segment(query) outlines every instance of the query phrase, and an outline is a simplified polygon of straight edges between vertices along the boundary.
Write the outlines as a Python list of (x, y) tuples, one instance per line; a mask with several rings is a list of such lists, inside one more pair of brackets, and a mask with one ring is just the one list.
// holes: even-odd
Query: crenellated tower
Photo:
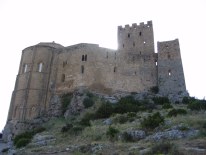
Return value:
[(138, 25), (136, 23), (131, 26), (127, 25), (124, 26), (126, 27), (119, 26), (118, 29), (118, 49), (125, 52), (134, 51), (141, 54), (145, 53), (150, 54), (154, 52), (154, 41), (153, 28), (152, 21), (148, 21), (145, 25), (143, 22)]

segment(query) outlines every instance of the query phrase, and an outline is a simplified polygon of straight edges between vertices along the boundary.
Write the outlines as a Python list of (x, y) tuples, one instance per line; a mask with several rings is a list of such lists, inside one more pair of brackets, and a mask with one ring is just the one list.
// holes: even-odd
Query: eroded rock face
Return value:
[(75, 91), (73, 94), (73, 96), (67, 110), (64, 114), (64, 117), (67, 118), (71, 116), (73, 116), (81, 113), (84, 109), (84, 107), (83, 102), (86, 97), (87, 96), (80, 91)]
[(55, 142), (56, 140), (56, 138), (52, 135), (45, 135), (37, 134), (37, 136), (36, 134), (32, 140), (31, 144), (29, 145), (40, 146), (44, 146)]
[(146, 135), (145, 131), (141, 130), (130, 130), (132, 131), (127, 131), (127, 135), (128, 134), (133, 137), (131, 138), (135, 141), (142, 139), (143, 139), (147, 136)]
[(178, 125), (166, 130), (167, 131), (158, 132), (154, 133), (154, 134), (147, 137), (146, 139), (149, 140), (157, 141), (165, 139), (168, 140), (179, 139), (183, 138), (187, 138), (195, 136), (199, 133), (199, 131), (191, 128), (186, 128), (181, 125)]
[(48, 112), (48, 116), (51, 117), (57, 117), (62, 115), (62, 108), (61, 110), (62, 107), (61, 100), (59, 96), (58, 95), (54, 95), (54, 97), (53, 95), (50, 101), (50, 106)]

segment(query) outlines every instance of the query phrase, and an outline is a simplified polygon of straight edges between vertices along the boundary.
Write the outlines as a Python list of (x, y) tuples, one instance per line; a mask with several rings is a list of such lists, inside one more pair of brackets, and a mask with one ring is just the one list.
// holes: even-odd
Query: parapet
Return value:
[(152, 21), (147, 21), (147, 23), (142, 22), (138, 24), (140, 25), (138, 25), (135, 23), (132, 24), (132, 26), (128, 25), (123, 26), (125, 27), (121, 26), (118, 26), (118, 30), (121, 31), (133, 29), (140, 28), (145, 28), (152, 27)]

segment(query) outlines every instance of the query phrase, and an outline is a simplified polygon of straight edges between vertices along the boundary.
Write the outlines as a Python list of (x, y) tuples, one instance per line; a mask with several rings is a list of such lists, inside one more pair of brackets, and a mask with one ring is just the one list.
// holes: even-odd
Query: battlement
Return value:
[(143, 28), (147, 28), (152, 27), (152, 21), (147, 21), (147, 23), (141, 22), (141, 24), (140, 22), (138, 26), (136, 23), (131, 24), (133, 25), (132, 26), (128, 25), (128, 24), (123, 27), (124, 26), (118, 26), (118, 30), (121, 31), (134, 29)]

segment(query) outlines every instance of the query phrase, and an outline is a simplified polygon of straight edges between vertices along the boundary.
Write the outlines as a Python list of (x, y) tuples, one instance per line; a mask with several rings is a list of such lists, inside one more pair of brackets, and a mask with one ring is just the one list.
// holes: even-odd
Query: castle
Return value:
[(84, 87), (99, 92), (107, 94), (111, 94), (118, 91), (133, 92), (137, 92), (137, 93), (150, 91), (151, 88), (158, 87), (159, 89), (159, 94), (165, 95), (174, 94), (179, 94), (186, 91), (185, 81), (180, 52), (179, 42), (178, 39), (164, 42), (158, 42), (157, 45), (158, 52), (155, 53), (152, 21), (148, 21), (147, 23), (133, 24), (131, 26), (127, 25), (118, 27), (118, 50), (113, 50), (100, 47), (95, 44), (90, 44), (82, 43), (66, 47), (56, 43), (42, 43), (29, 47), (25, 48), (22, 52), (21, 60), (12, 97), (7, 121), (16, 120), (20, 121), (29, 120), (40, 116), (44, 113), (48, 111), (51, 99), (54, 94), (62, 94), (67, 92), (71, 92), (80, 87)]

